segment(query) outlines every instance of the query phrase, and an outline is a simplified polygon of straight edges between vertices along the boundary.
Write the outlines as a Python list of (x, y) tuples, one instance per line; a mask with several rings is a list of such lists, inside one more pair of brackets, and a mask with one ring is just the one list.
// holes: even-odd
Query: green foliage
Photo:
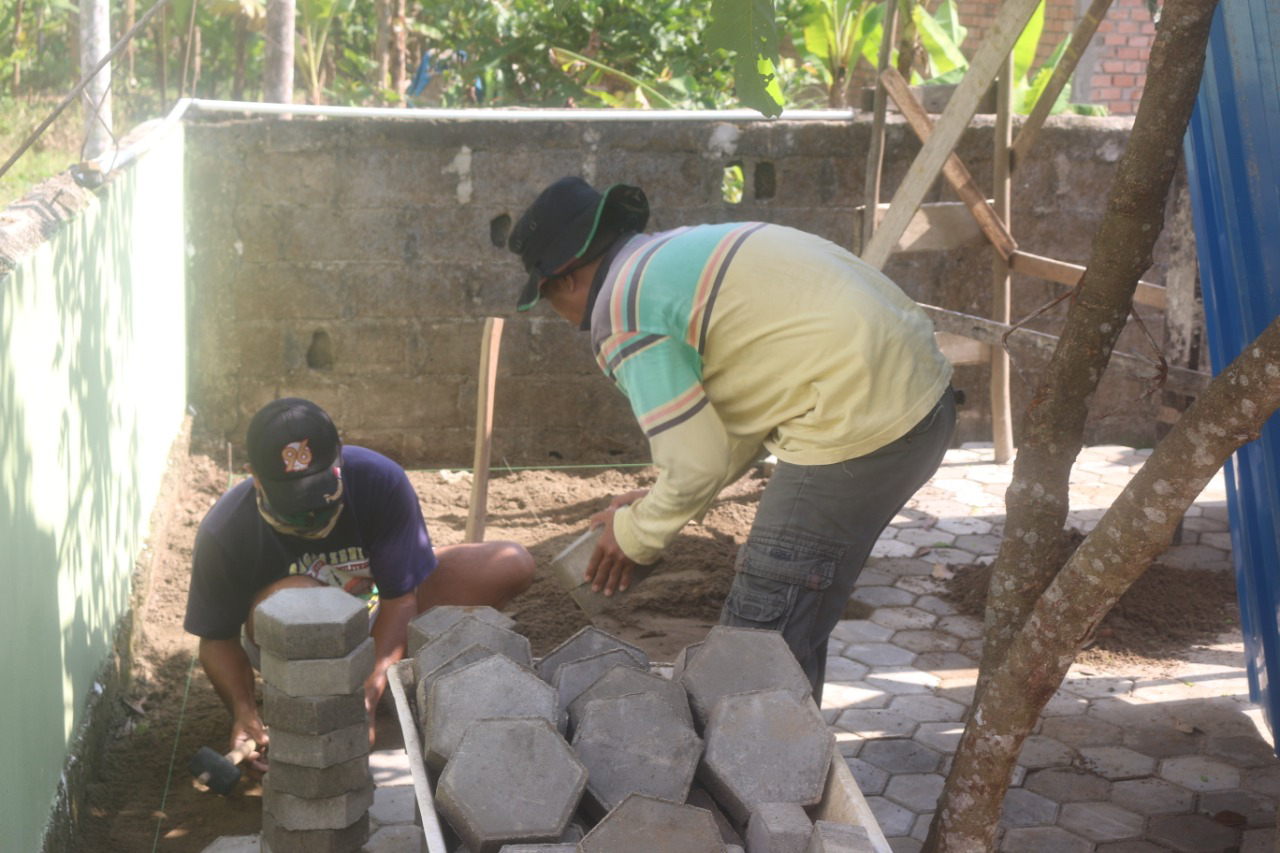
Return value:
[[(846, 87), (859, 58), (867, 55), (868, 49), (879, 45), (884, 6), (868, 0), (818, 0), (803, 11), (801, 19), (801, 41), (806, 51), (816, 59), (821, 79), (828, 92), (827, 106), (842, 107), (847, 105)], [(879, 58), (873, 55), (867, 58), (874, 64)]]
[(712, 21), (706, 32), (707, 46), (714, 50), (723, 50), (732, 54), (736, 92), (743, 103), (769, 117), (775, 117), (782, 112), (781, 91), (775, 69), (775, 62), (778, 56), (778, 35), (773, 13), (773, 0), (712, 0)]

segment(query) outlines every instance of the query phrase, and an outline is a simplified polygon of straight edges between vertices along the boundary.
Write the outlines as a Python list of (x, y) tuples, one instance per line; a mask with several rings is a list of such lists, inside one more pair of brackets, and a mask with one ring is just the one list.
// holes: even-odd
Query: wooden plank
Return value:
[(1028, 117), (1023, 123), (1013, 144), (1011, 168), (1016, 170), (1028, 155), (1035, 137), (1041, 129), (1054, 104), (1076, 68), (1086, 48), (1114, 0), (1093, 0), (1089, 8), (1077, 23), (1070, 40), (1044, 91)]
[[(995, 212), (963, 163), (954, 153), (950, 153), (945, 159), (942, 171), (947, 180), (977, 221), (979, 226), (1001, 256), (1007, 258), (1016, 248), (1016, 242), (1001, 219)], [(933, 122), (911, 93), (904, 78), (893, 67), (882, 72), (881, 79), (889, 95), (893, 99), (916, 134), (926, 146), (933, 132)]]
[[(935, 332), (947, 332), (987, 343), (993, 347), (1002, 347), (1003, 335), (1010, 330), (1011, 326), (988, 319), (956, 312), (925, 304), (920, 305), (933, 320)], [(1057, 336), (1020, 327), (1009, 339), (1009, 348), (1016, 353), (1049, 357), (1057, 347)], [(1112, 352), (1107, 371), (1128, 378), (1151, 381), (1158, 368), (1148, 359), (1121, 352)], [(1177, 367), (1169, 366), (1165, 389), (1195, 397), (1201, 395), (1213, 377), (1209, 374)]]
[[(1009, 54), (997, 82), (997, 111), (994, 129), (993, 174), (993, 209), (996, 217), (1011, 229), (1011, 214), (1010, 145), (1012, 134), (1013, 58)], [(990, 389), (992, 416), (993, 458), (997, 464), (1007, 464), (1013, 457), (1013, 436), (1010, 391), (1010, 360), (1007, 352), (1002, 348), (992, 351), (991, 362)], [(992, 319), (1007, 325), (1011, 318), (1011, 301), (1010, 272), (1007, 257), (993, 252), (992, 269)]]
[[(1010, 268), (1014, 271), (1031, 275), (1073, 287), (1078, 283), (1086, 268), (1082, 266), (1018, 250), (1009, 259)], [(1161, 309), (1166, 308), (1167, 298), (1167, 290), (1163, 286), (1144, 281), (1139, 281), (1134, 296), (1134, 302)]]
[(935, 332), (935, 339), (939, 349), (946, 358), (954, 365), (973, 365), (990, 363), (992, 350), (989, 344), (947, 332)]
[[(962, 202), (940, 202), (921, 205), (894, 249), (894, 253), (912, 253), (946, 251), (985, 246), (989, 243), (968, 209)], [(889, 203), (881, 203), (877, 209), (877, 221), (882, 220), (889, 209)], [(859, 206), (855, 211), (855, 222), (860, 225), (864, 222), (865, 208)]]
[(1001, 6), (995, 22), (980, 45), (966, 74), (939, 120), (929, 141), (924, 144), (892, 200), (890, 211), (863, 253), (863, 259), (878, 269), (883, 267), (908, 224), (941, 171), (948, 156), (952, 152), (975, 114), (978, 103), (993, 82), (1004, 61), (1038, 5), (1039, 0), (1009, 0)]
[(481, 354), (477, 385), (477, 413), (475, 435), (475, 450), (471, 499), (464, 537), (464, 543), (483, 542), (487, 507), (487, 486), (489, 475), (492, 429), (493, 401), (500, 344), (504, 319), (490, 316), (485, 321), (482, 335)]
[[(879, 204), (885, 136), (886, 93), (883, 85), (878, 82), (874, 94), (871, 136), (865, 171), (865, 207), (875, 209)], [(897, 3), (886, 3), (885, 18), (882, 27), (882, 42), (877, 64), (878, 75), (888, 67), (895, 35)], [(865, 218), (855, 236), (856, 245), (861, 246), (870, 241), (877, 223), (877, 218)]]

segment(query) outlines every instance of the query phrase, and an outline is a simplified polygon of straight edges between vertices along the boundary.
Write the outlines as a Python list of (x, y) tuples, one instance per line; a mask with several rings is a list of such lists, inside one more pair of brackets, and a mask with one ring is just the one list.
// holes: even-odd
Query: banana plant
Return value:
[(335, 20), (349, 14), (356, 0), (296, 0), (301, 51), (296, 51), (296, 60), (307, 87), (309, 103), (321, 104), (323, 97), (322, 67), (329, 34)]
[(820, 0), (811, 10), (810, 15), (803, 28), (802, 35), (805, 49), (819, 61), (824, 83), (828, 86), (828, 107), (837, 108), (847, 106), (847, 93), (852, 70), (871, 42), (879, 43), (884, 6), (870, 0)]

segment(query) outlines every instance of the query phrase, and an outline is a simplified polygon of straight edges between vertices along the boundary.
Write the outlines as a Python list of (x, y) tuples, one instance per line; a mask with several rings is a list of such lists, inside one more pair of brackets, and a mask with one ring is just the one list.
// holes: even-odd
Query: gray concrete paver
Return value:
[(1080, 747), (1083, 766), (1112, 781), (1143, 778), (1152, 774), (1156, 766), (1156, 760), (1122, 746)]
[(880, 667), (889, 666), (899, 666), (909, 664), (917, 657), (915, 653), (905, 648), (901, 648), (888, 642), (849, 642), (841, 652), (841, 656), (856, 662)]
[(923, 723), (932, 722), (955, 722), (963, 719), (967, 709), (962, 704), (943, 697), (926, 695), (922, 696), (897, 696), (890, 702), (889, 707)]
[(901, 606), (909, 605), (915, 600), (916, 596), (910, 592), (888, 585), (881, 585), (877, 586), (858, 586), (851, 597), (872, 607)]
[(1201, 795), (1197, 810), (1214, 818), (1220, 823), (1227, 825), (1235, 825), (1241, 818), (1247, 827), (1275, 827), (1277, 818), (1276, 801), (1272, 798), (1239, 790), (1206, 793)]
[(1192, 790), (1201, 792), (1226, 790), (1239, 786), (1240, 774), (1237, 769), (1219, 760), (1198, 755), (1196, 756), (1181, 756), (1164, 760), (1161, 764), (1159, 775), (1163, 778)]
[(901, 694), (927, 694), (940, 683), (941, 679), (931, 674), (909, 666), (882, 666), (876, 668), (865, 678), (865, 682), (888, 693)]
[(1143, 817), (1110, 802), (1082, 802), (1063, 805), (1059, 824), (1064, 828), (1096, 842), (1125, 840), (1139, 837), (1143, 829)]
[(1120, 745), (1124, 731), (1118, 726), (1096, 717), (1082, 716), (1058, 716), (1044, 718), (1040, 733), (1046, 736), (1052, 737), (1070, 746), (1083, 747), (1107, 746)]
[(883, 833), (888, 837), (908, 835), (911, 831), (917, 816), (915, 812), (882, 796), (867, 796), (866, 801)]
[(1148, 826), (1148, 836), (1151, 840), (1164, 844), (1178, 853), (1228, 853), (1238, 848), (1241, 830), (1220, 825), (1206, 815), (1160, 815), (1150, 819)]
[(1059, 803), (1067, 803), (1109, 799), (1112, 783), (1101, 776), (1083, 769), (1074, 767), (1053, 767), (1032, 772), (1027, 775), (1024, 785), (1028, 790)]
[(1090, 841), (1056, 826), (1049, 827), (1025, 827), (1009, 829), (1005, 834), (1003, 841), (998, 849), (1003, 853), (1091, 853), (1093, 845)]
[(1013, 827), (1042, 826), (1052, 825), (1058, 816), (1060, 805), (1050, 799), (1025, 788), (1009, 788), (1003, 804), (1000, 821), (1003, 825)]
[(1113, 783), (1111, 790), (1111, 801), (1136, 813), (1147, 815), (1166, 813), (1181, 813), (1189, 810), (1195, 802), (1195, 794), (1187, 789), (1166, 780), (1157, 778), (1127, 780)]
[(859, 753), (859, 759), (895, 774), (911, 774), (930, 773), (936, 771), (941, 765), (942, 755), (937, 751), (906, 738), (896, 738), (870, 741), (865, 744)]
[(945, 651), (954, 651), (959, 648), (960, 642), (959, 638), (941, 631), (933, 630), (909, 630), (896, 632), (893, 636), (892, 641), (895, 646), (916, 653), (921, 653)]
[(919, 814), (933, 811), (942, 792), (945, 777), (936, 773), (899, 773), (892, 777), (884, 793), (885, 798), (904, 806)]

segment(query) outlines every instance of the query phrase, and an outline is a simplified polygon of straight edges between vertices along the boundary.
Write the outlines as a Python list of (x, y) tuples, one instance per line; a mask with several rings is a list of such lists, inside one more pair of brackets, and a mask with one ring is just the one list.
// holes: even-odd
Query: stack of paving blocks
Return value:
[(369, 618), (365, 603), (335, 588), (286, 589), (269, 596), (254, 612), (255, 639), (261, 650), (263, 683), (263, 719), (270, 731), (269, 770), (264, 779), (262, 849), (266, 853), (355, 853), (369, 838), (368, 810), (373, 800), (373, 784), (368, 765), (369, 731), (362, 688), (374, 665), (374, 646), (369, 634)]
[(435, 802), (455, 836), (449, 853), (686, 853), (872, 853), (875, 849), (866, 829), (810, 818), (811, 809), (822, 800), (831, 770), (835, 743), (810, 695), (810, 685), (779, 633), (724, 627), (713, 628), (703, 643), (687, 647), (677, 658), (671, 679), (658, 674), (643, 651), (593, 627), (585, 628), (536, 662), (530, 658), (528, 643), (492, 615), (476, 610), (465, 613), (428, 611), (410, 627), (422, 640), (415, 657), (417, 715), (422, 727), (425, 763), (438, 774)]

